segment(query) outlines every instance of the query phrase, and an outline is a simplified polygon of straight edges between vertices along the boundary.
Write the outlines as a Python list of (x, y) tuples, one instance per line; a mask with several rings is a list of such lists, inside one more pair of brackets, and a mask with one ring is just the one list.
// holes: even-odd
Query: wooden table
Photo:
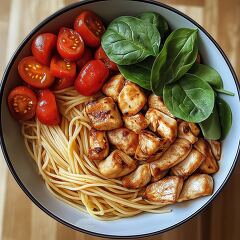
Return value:
[[(0, 158), (0, 225), (1, 240), (60, 240), (91, 239), (101, 239), (74, 231), (57, 222), (48, 216), (33, 204), (20, 189), (8, 171), (1, 153)], [(179, 239), (190, 240), (194, 239), (198, 240), (203, 239), (231, 239), (235, 240), (240, 239), (240, 202), (239, 179), (239, 166), (237, 166), (234, 173), (229, 182), (222, 192), (212, 204), (202, 213), (190, 221), (176, 229), (158, 236), (147, 238), (160, 240)], [(163, 2), (173, 6), (189, 15), (207, 29), (219, 43), (228, 56), (239, 77), (240, 74), (240, 0), (168, 0)], [(0, 50), (1, 54), (0, 75), (6, 65), (6, 61), (20, 42), (29, 32), (35, 25), (50, 14), (73, 1), (69, 0), (1, 0), (0, 15)]]

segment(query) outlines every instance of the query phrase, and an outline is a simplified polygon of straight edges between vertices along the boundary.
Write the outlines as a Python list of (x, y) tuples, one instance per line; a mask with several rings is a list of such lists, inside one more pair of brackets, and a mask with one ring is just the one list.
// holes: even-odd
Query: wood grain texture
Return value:
[[(103, 239), (77, 232), (55, 221), (39, 209), (31, 202), (17, 185), (14, 179), (8, 174), (7, 180), (5, 185), (4, 178), (4, 173), (6, 176), (6, 168), (1, 155), (0, 158), (0, 196), (0, 212), (5, 198), (5, 205), (3, 219), (0, 214), (0, 225), (2, 225), (3, 229), (0, 239), (7, 240), (38, 240), (42, 239), (53, 240), (99, 240)], [(202, 213), (188, 222), (173, 230), (158, 236), (146, 238), (148, 240), (170, 240), (174, 239), (183, 240), (213, 240), (217, 239), (222, 240), (228, 239), (235, 240), (239, 239), (240, 231), (238, 225), (240, 221), (240, 194), (237, 190), (239, 186), (239, 174), (240, 166), (238, 165), (226, 187), (213, 203)], [(169, 4), (186, 13), (207, 29), (220, 44), (230, 59), (239, 77), (240, 75), (240, 62), (238, 58), (240, 51), (240, 0), (167, 0), (163, 3)], [(5, 57), (9, 57), (19, 43), (34, 26), (50, 14), (75, 0), (55, 0), (47, 1), (35, 0), (1, 0), (0, 15), (0, 46), (5, 46), (1, 49), (7, 49), (0, 61), (0, 75), (4, 67)], [(7, 41), (7, 37), (12, 41)]]

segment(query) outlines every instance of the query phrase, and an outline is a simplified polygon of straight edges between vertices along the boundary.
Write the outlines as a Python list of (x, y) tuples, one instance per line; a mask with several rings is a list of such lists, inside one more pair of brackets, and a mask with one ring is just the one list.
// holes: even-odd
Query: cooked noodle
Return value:
[(88, 157), (89, 131), (90, 127), (89, 120), (84, 109), (84, 103), (93, 99), (95, 97), (87, 97), (79, 95), (72, 87), (67, 89), (55, 92), (56, 97), (62, 117), (61, 125), (52, 127), (41, 124), (38, 120), (33, 121), (22, 122), (22, 132), (27, 150), (38, 166), (39, 171), (43, 178), (49, 191), (55, 196), (70, 205), (80, 210), (88, 213), (98, 219), (103, 220), (112, 220), (124, 217), (129, 217), (144, 212), (165, 213), (171, 210), (161, 205), (153, 204), (142, 200), (141, 195), (142, 189), (135, 190), (129, 189), (122, 186), (121, 181), (116, 179), (108, 179), (99, 173), (96, 163), (89, 160)]

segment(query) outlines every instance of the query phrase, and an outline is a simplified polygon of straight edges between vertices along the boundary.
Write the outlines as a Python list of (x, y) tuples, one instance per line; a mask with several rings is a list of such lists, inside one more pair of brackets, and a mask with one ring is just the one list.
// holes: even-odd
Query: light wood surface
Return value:
[[(7, 240), (65, 240), (90, 239), (99, 240), (102, 238), (97, 238), (74, 231), (57, 222), (48, 216), (34, 205), (20, 189), (13, 178), (8, 171), (1, 153), (0, 161), (0, 239)], [(185, 224), (173, 230), (161, 235), (147, 238), (148, 239), (170, 240), (171, 239), (189, 240), (218, 239), (222, 240), (229, 239), (235, 240), (240, 239), (240, 230), (239, 225), (240, 219), (239, 164), (235, 170), (233, 175), (222, 192), (212, 204), (202, 213)], [(163, 2), (173, 6), (189, 15), (208, 30), (220, 44), (229, 58), (239, 77), (240, 75), (240, 62), (239, 58), (240, 50), (240, 0), (168, 0)], [(0, 50), (1, 54), (0, 63), (0, 74), (2, 74), (7, 61), (19, 43), (33, 27), (43, 19), (55, 11), (70, 3), (75, 2), (71, 0), (0, 0)]]

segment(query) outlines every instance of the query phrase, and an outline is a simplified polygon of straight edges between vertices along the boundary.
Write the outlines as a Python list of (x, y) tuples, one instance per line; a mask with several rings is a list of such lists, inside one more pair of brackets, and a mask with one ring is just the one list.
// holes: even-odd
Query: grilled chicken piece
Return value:
[(181, 193), (179, 197), (178, 202), (180, 202), (193, 199), (204, 196), (211, 195), (213, 191), (213, 179), (210, 175), (204, 174), (197, 174), (190, 176), (184, 183)]
[(150, 163), (150, 167), (151, 173), (153, 177), (157, 177), (159, 173), (160, 172), (168, 169), (176, 165), (187, 157), (190, 152), (192, 147), (191, 143), (187, 140), (178, 138), (160, 157), (159, 159), (155, 161)]
[(172, 204), (176, 202), (177, 202), (179, 196), (183, 185), (183, 178), (178, 176), (170, 176), (162, 179), (157, 182), (148, 185), (143, 195), (143, 199), (146, 200), (159, 203), (166, 204)]
[(171, 173), (174, 175), (185, 177), (190, 176), (202, 163), (205, 159), (205, 156), (197, 150), (196, 149), (192, 149), (188, 156), (182, 161), (171, 169)]
[(148, 98), (148, 104), (150, 108), (152, 108), (156, 109), (169, 116), (170, 117), (174, 118), (174, 117), (171, 113), (167, 108), (163, 102), (163, 101), (161, 97), (154, 94), (151, 94)]
[(123, 116), (123, 119), (126, 127), (131, 130), (137, 133), (140, 133), (140, 131), (146, 128), (147, 128), (148, 124), (147, 120), (146, 119), (143, 114), (139, 113), (133, 116)]
[(94, 128), (98, 130), (110, 130), (115, 129), (121, 127), (123, 123), (119, 112), (116, 105), (111, 97), (106, 97), (101, 99), (91, 102), (86, 105), (86, 112)]
[(140, 145), (138, 145), (136, 149), (134, 158), (137, 160), (142, 161), (143, 161), (147, 160), (150, 156), (142, 151)]
[(194, 144), (194, 148), (195, 148), (205, 156), (205, 160), (203, 162), (200, 166), (199, 169), (201, 173), (211, 174), (217, 172), (219, 168), (218, 164), (212, 153), (210, 146), (205, 140), (201, 139), (200, 139)]
[(177, 136), (178, 127), (177, 129), (177, 121), (173, 118), (172, 118), (165, 114), (155, 109), (151, 108), (150, 107), (145, 116), (147, 120), (149, 123), (149, 127), (153, 132), (157, 132), (157, 134), (163, 138), (164, 138), (168, 139), (171, 144), (176, 138)]
[(137, 169), (135, 171), (124, 177), (123, 176), (122, 182), (123, 186), (127, 188), (130, 188), (135, 189), (140, 188), (145, 186), (150, 182), (151, 178), (150, 170), (149, 168), (149, 164), (142, 164), (144, 165), (139, 165)]
[(164, 151), (160, 151), (153, 155), (148, 158), (147, 161), (148, 163), (153, 162), (159, 159), (164, 152), (165, 150)]
[(103, 131), (98, 131), (93, 128), (90, 130), (89, 141), (89, 148), (88, 155), (91, 160), (102, 160), (106, 158), (108, 156), (109, 152), (109, 145), (107, 137), (105, 132)]
[(147, 101), (147, 99), (145, 95), (139, 86), (131, 82), (127, 81), (126, 81), (124, 86), (118, 97), (118, 105), (121, 111), (124, 115), (131, 116), (136, 114), (143, 108)]
[(151, 182), (156, 182), (165, 177), (169, 171), (170, 170), (166, 170), (159, 172), (158, 176), (153, 177), (155, 176), (152, 176), (151, 178)]
[(113, 76), (110, 80), (105, 83), (102, 89), (102, 92), (107, 96), (112, 97), (114, 101), (117, 101), (119, 95), (121, 91), (124, 86), (124, 81), (125, 83), (124, 77), (120, 74)]
[(126, 175), (136, 169), (136, 161), (123, 152), (118, 150), (114, 150), (106, 159), (101, 161), (98, 166), (98, 168), (101, 174), (108, 178), (118, 178)]
[(221, 157), (221, 143), (219, 141), (213, 140), (207, 140), (211, 148), (211, 150), (215, 158), (215, 159), (219, 161)]
[(118, 149), (122, 151), (131, 156), (134, 156), (136, 149), (138, 145), (138, 135), (134, 132), (126, 128), (120, 128), (110, 131), (107, 132), (107, 135), (110, 142), (112, 144)]
[(183, 121), (179, 124), (178, 131), (178, 136), (179, 138), (183, 138), (189, 141), (193, 144), (199, 139), (195, 136), (195, 135), (191, 130), (191, 128), (192, 127), (194, 129), (194, 133), (197, 126), (195, 127), (191, 123), (191, 126), (190, 128), (190, 126), (188, 122)]
[(188, 125), (191, 131), (194, 135), (195, 136), (197, 137), (200, 133), (200, 129), (197, 125), (197, 124), (189, 122), (188, 121)]
[(151, 155), (155, 154), (156, 152), (165, 148), (167, 141), (161, 138), (160, 138), (152, 132), (150, 131), (144, 130), (140, 132), (139, 137), (139, 145), (141, 149), (143, 152), (144, 153), (150, 156)]

